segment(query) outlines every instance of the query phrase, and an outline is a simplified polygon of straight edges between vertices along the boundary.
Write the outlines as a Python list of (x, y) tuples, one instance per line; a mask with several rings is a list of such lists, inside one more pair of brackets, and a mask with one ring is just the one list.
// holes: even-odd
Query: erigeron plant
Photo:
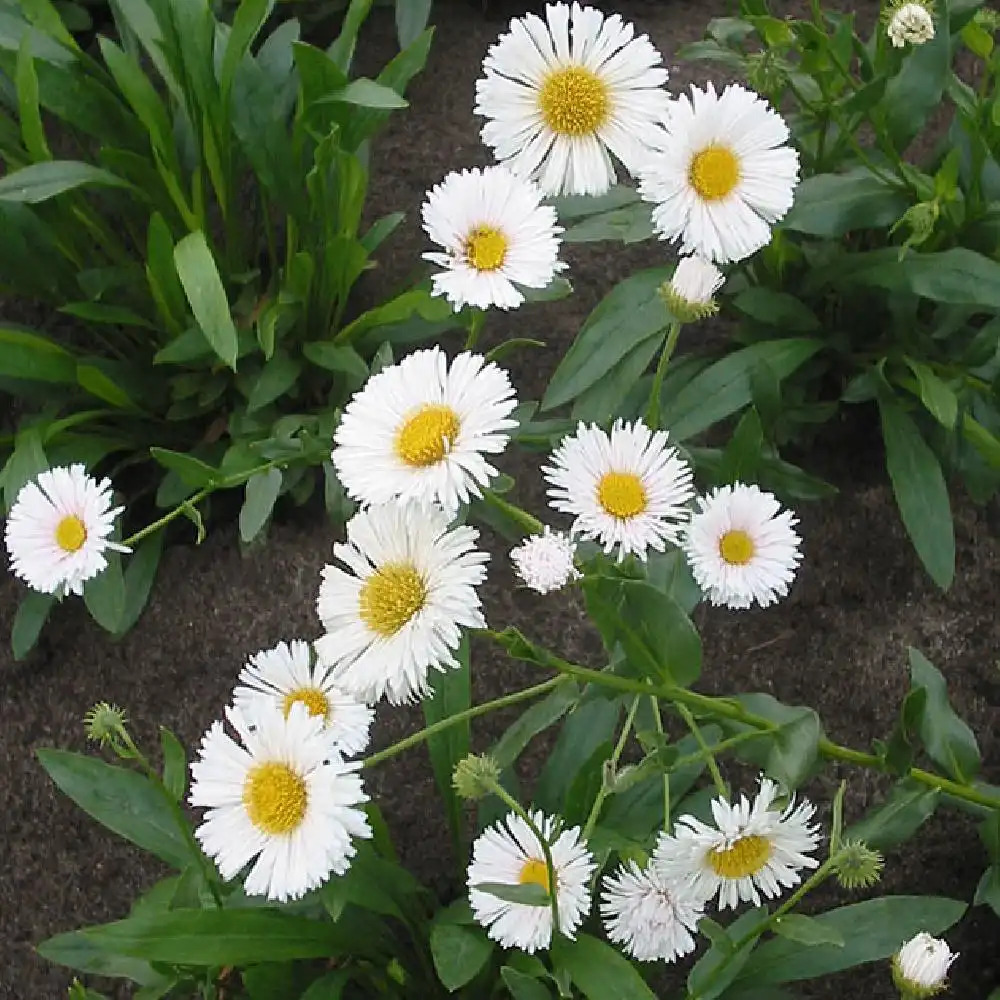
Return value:
[[(799, 907), (821, 884), (836, 880), (846, 894), (874, 887), (884, 858), (944, 796), (979, 817), (991, 857), (975, 900), (997, 908), (999, 791), (980, 780), (976, 738), (949, 705), (944, 678), (920, 653), (910, 650), (911, 683), (896, 730), (870, 754), (827, 739), (815, 711), (745, 691), (721, 698), (693, 690), (702, 669), (701, 641), (689, 615), (702, 598), (740, 613), (787, 596), (802, 558), (796, 516), (773, 493), (720, 471), (707, 490), (664, 413), (680, 393), (674, 352), (682, 326), (712, 314), (721, 274), (708, 258), (687, 257), (670, 273), (647, 274), (646, 337), (634, 412), (617, 421), (585, 415), (555, 433), (544, 465), (553, 524), (545, 524), (504, 497), (492, 460), (526, 429), (507, 373), (473, 350), (481, 323), (471, 325), (467, 350), (450, 359), (440, 348), (418, 351), (378, 372), (350, 401), (335, 435), (330, 463), (359, 507), (318, 583), (319, 637), (251, 654), (228, 707), (205, 735), (188, 779), (183, 748), (164, 730), (160, 770), (132, 740), (122, 711), (103, 704), (87, 715), (87, 734), (121, 758), (117, 764), (49, 749), (40, 759), (59, 787), (98, 820), (176, 868), (126, 920), (53, 937), (41, 954), (83, 971), (122, 971), (146, 996), (410, 998), (503, 996), (655, 999), (647, 976), (664, 964), (685, 963), (687, 1000), (737, 999), (879, 960), (905, 1000), (940, 990), (954, 955), (935, 937), (961, 919), (966, 903), (938, 897), (875, 897), (805, 915)], [(477, 103), (504, 169), (454, 175), (428, 196), (424, 217), (440, 271), (434, 288), (455, 305), (514, 307), (521, 286), (556, 276), (559, 231), (533, 188), (601, 194), (615, 178), (610, 152), (630, 171), (644, 165), (657, 228), (685, 249), (722, 263), (769, 244), (772, 225), (791, 204), (796, 158), (778, 113), (744, 88), (695, 90), (681, 113), (655, 130), (665, 74), (652, 47), (619, 18), (560, 4), (513, 24), (489, 56)], [(426, 743), (466, 886), (438, 900), (399, 864), (377, 803), (365, 791), (365, 773)], [(604, 647), (601, 668), (574, 663), (513, 628), (489, 627), (478, 594), (488, 559), (472, 519), (517, 540), (511, 561), (525, 585), (542, 594), (578, 587)], [(82, 496), (101, 498), (93, 513), (29, 489), (8, 543), (17, 572), (30, 584), (72, 588), (99, 573), (114, 517), (108, 488), (74, 471)], [(829, 760), (895, 775), (890, 797), (845, 829), (843, 784), (824, 824), (799, 789)], [(471, 704), (472, 641), (493, 644), (540, 674), (538, 682), (480, 705)], [(426, 727), (364, 757), (374, 708), (419, 700)], [(531, 703), (485, 755), (469, 756), (473, 719), (526, 701)], [(535, 735), (559, 727), (555, 748), (530, 791), (520, 789), (512, 767)], [(723, 765), (729, 757), (761, 770), (757, 790), (730, 787)], [(455, 226), (443, 227), (441, 190), (464, 189)], [(88, 550), (84, 567), (67, 517), (83, 524)], [(519, 128), (524, 100), (537, 102), (539, 120)], [(613, 116), (633, 100), (649, 117)], [(574, 348), (576, 372), (596, 320)], [(473, 837), (465, 800), (481, 802)], [(194, 828), (181, 808), (185, 800), (201, 812)], [(514, 248), (536, 250), (515, 270)]]

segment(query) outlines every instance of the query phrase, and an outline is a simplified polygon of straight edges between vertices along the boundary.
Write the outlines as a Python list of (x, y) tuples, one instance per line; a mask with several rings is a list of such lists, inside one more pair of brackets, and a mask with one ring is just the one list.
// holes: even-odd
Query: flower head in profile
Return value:
[(925, 1000), (946, 988), (947, 972), (959, 954), (951, 951), (947, 943), (925, 932), (920, 932), (904, 944), (893, 958), (892, 965), (893, 980), (904, 1000)]
[(729, 85), (718, 95), (710, 82), (704, 91), (693, 85), (690, 96), (682, 95), (673, 100), (665, 121), (666, 133), (661, 144), (643, 165), (639, 192), (642, 198), (653, 203), (652, 221), (661, 238), (680, 244), (681, 253), (694, 253), (718, 263), (741, 261), (770, 242), (772, 224), (782, 219), (791, 206), (798, 177), (798, 154), (786, 144), (790, 133), (783, 119), (761, 97), (737, 84)]
[(799, 549), (800, 539), (794, 528), (797, 518), (789, 511), (782, 511), (776, 497), (756, 487), (738, 484), (715, 489), (711, 494), (698, 498), (698, 508), (688, 524), (682, 544), (695, 579), (712, 604), (737, 609), (747, 609), (755, 602), (762, 607), (768, 606), (787, 594), (801, 558)]
[(479, 531), (469, 526), (449, 527), (449, 517), (438, 507), (410, 502), (378, 505), (361, 510), (346, 524), (347, 540), (334, 546), (336, 564), (324, 566), (316, 610), (327, 632), (314, 643), (320, 664), (331, 667), (330, 680), (355, 697), (371, 704), (384, 696), (394, 705), (411, 701), (429, 693), (429, 671), (458, 667), (454, 654), (461, 641), (462, 629), (486, 627), (476, 587), (485, 579), (488, 555), (475, 547)]
[(681, 258), (670, 280), (660, 287), (660, 295), (674, 317), (681, 323), (693, 323), (713, 315), (719, 311), (714, 295), (724, 283), (725, 277), (712, 263), (696, 255)]
[(576, 545), (569, 536), (562, 532), (553, 532), (547, 524), (542, 533), (529, 536), (509, 553), (517, 574), (526, 586), (543, 595), (555, 591), (580, 578), (580, 574), (574, 564)]
[(476, 886), (495, 884), (517, 887), (532, 884), (548, 893), (556, 892), (560, 932), (572, 939), (591, 906), (588, 882), (595, 866), (591, 853), (580, 839), (578, 827), (557, 832), (557, 820), (538, 811), (532, 815), (532, 821), (547, 841), (551, 855), (555, 886), (551, 884), (542, 845), (523, 818), (512, 812), (502, 821), (486, 829), (474, 843), (472, 859), (468, 869), (469, 900), (477, 922), (487, 929), (488, 936), (506, 948), (517, 947), (529, 953), (549, 947), (552, 937), (553, 915), (550, 903), (530, 904), (510, 901)]
[(932, 0), (907, 0), (903, 2), (897, 0), (885, 9), (884, 16), (888, 38), (894, 47), (903, 48), (908, 44), (918, 46), (930, 41), (935, 37), (935, 28), (933, 14), (934, 8)]
[(5, 538), (13, 573), (36, 591), (64, 596), (70, 593), (82, 595), (84, 584), (107, 568), (106, 551), (130, 552), (128, 548), (110, 540), (116, 518), (124, 508), (112, 506), (112, 485), (108, 479), (98, 481), (88, 476), (82, 463), (42, 472), (20, 490), (9, 513), (5, 529)]
[(461, 353), (449, 365), (446, 354), (437, 346), (413, 353), (373, 376), (348, 404), (334, 436), (332, 462), (347, 494), (363, 504), (379, 504), (394, 500), (435, 501), (451, 512), (480, 494), (498, 472), (484, 456), (502, 453), (517, 422), (509, 417), (517, 402), (507, 372), (477, 354)]
[(429, 192), (422, 208), (424, 228), (432, 241), (444, 249), (423, 254), (423, 258), (445, 269), (432, 277), (433, 295), (443, 295), (457, 310), (468, 304), (483, 309), (493, 306), (508, 310), (524, 303), (522, 288), (544, 289), (566, 265), (558, 259), (562, 228), (557, 225), (556, 209), (542, 204), (542, 193), (533, 181), (515, 175), (503, 165), (452, 172)]
[(368, 800), (357, 772), (361, 764), (343, 762), (321, 717), (311, 714), (305, 704), (296, 701), (287, 717), (274, 707), (256, 712), (251, 721), (234, 707), (225, 713), (238, 738), (230, 735), (221, 721), (216, 721), (202, 739), (197, 759), (191, 764), (192, 782), (189, 804), (208, 810), (195, 834), (206, 854), (215, 860), (224, 879), (231, 880), (252, 863), (243, 885), (247, 895), (263, 895), (278, 901), (295, 899), (324, 883), (332, 874), (345, 874), (356, 851), (352, 839), (372, 836), (362, 805)]
[(694, 950), (697, 925), (703, 914), (704, 900), (694, 894), (688, 882), (666, 880), (653, 864), (642, 869), (632, 860), (611, 876), (604, 876), (600, 908), (608, 938), (622, 946), (627, 954), (640, 961), (659, 961), (672, 962)]
[(755, 906), (761, 905), (761, 897), (773, 899), (800, 881), (800, 870), (817, 868), (817, 861), (809, 854), (819, 843), (819, 830), (809, 822), (815, 809), (807, 800), (789, 804), (782, 812), (774, 808), (779, 789), (769, 778), (762, 778), (759, 792), (751, 803), (743, 795), (735, 805), (719, 798), (711, 802), (715, 826), (710, 826), (690, 815), (680, 817), (672, 835), (661, 834), (651, 862), (663, 878), (673, 881), (687, 880), (696, 897), (707, 900), (717, 895), (719, 908), (735, 908), (739, 902), (751, 902)]
[(649, 134), (663, 131), (660, 122), (669, 109), (669, 97), (663, 87), (668, 75), (660, 55), (645, 35), (636, 37), (634, 28), (617, 14), (607, 15), (596, 9), (576, 2), (547, 4), (544, 19), (532, 14), (511, 20), (509, 29), (490, 49), (484, 63), (485, 76), (477, 82), (475, 113), (488, 119), (481, 130), (484, 143), (518, 175), (536, 179), (545, 194), (599, 195), (607, 191), (617, 178), (612, 156), (632, 173), (648, 152)]
[(574, 515), (572, 531), (588, 539), (597, 539), (606, 553), (617, 549), (619, 562), (630, 552), (645, 560), (648, 548), (663, 552), (667, 542), (676, 543), (688, 516), (687, 502), (694, 496), (692, 470), (669, 444), (666, 431), (652, 431), (641, 420), (627, 425), (618, 419), (609, 434), (596, 425), (579, 424), (576, 433), (563, 439), (551, 456), (551, 464), (541, 469), (549, 484), (548, 497), (553, 509)]
[(310, 645), (301, 639), (290, 643), (280, 642), (273, 648), (260, 651), (251, 656), (239, 675), (240, 684), (234, 690), (234, 704), (249, 718), (262, 708), (278, 708), (287, 719), (295, 703), (304, 704), (310, 714), (322, 718), (339, 752), (346, 758), (360, 753), (368, 746), (369, 732), (374, 716), (373, 710), (337, 687), (333, 680), (331, 669), (314, 662)]

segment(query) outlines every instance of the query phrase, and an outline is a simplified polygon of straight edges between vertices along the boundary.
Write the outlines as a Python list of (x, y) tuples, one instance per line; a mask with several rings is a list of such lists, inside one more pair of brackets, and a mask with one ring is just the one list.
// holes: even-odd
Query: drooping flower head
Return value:
[(664, 240), (679, 242), (681, 253), (695, 253), (718, 263), (735, 262), (750, 256), (770, 241), (771, 225), (783, 218), (791, 206), (798, 177), (798, 154), (786, 144), (790, 133), (783, 119), (761, 97), (737, 84), (729, 85), (718, 95), (710, 82), (704, 91), (693, 85), (690, 97), (682, 94), (672, 101), (665, 123), (666, 137), (641, 168), (640, 197), (655, 204), (652, 214), (654, 228)]
[(794, 529), (797, 519), (791, 511), (782, 511), (776, 497), (756, 487), (738, 484), (715, 489), (711, 494), (698, 499), (698, 508), (688, 524), (682, 544), (695, 579), (712, 604), (728, 606), (733, 609), (747, 609), (754, 603), (767, 607), (786, 595), (801, 559), (799, 548), (800, 538)]
[(627, 424), (618, 419), (609, 434), (596, 425), (579, 424), (576, 433), (563, 439), (542, 471), (550, 486), (547, 492), (552, 508), (576, 516), (571, 530), (588, 539), (597, 539), (606, 553), (617, 548), (619, 561), (631, 553), (645, 560), (648, 549), (663, 551), (667, 542), (676, 543), (689, 514), (686, 505), (694, 495), (692, 470), (667, 443), (666, 431), (652, 431), (641, 421)]
[(533, 884), (556, 893), (560, 932), (572, 939), (590, 908), (589, 879), (595, 867), (591, 853), (580, 839), (578, 828), (564, 830), (556, 836), (556, 818), (544, 816), (540, 811), (532, 814), (532, 820), (549, 845), (556, 885), (551, 887), (542, 845), (523, 818), (512, 812), (504, 820), (485, 830), (474, 842), (472, 860), (468, 868), (469, 900), (476, 919), (487, 930), (488, 936), (507, 948), (516, 947), (530, 953), (549, 947), (552, 935), (552, 910), (550, 905), (532, 905), (505, 900), (475, 886), (490, 883), (514, 886)]
[(319, 662), (332, 668), (330, 680), (355, 697), (370, 704), (385, 696), (393, 705), (411, 701), (429, 693), (429, 671), (459, 666), (453, 654), (461, 642), (462, 629), (486, 627), (476, 587), (485, 579), (488, 554), (474, 548), (479, 532), (470, 526), (449, 527), (449, 517), (440, 508), (411, 502), (377, 505), (360, 511), (346, 524), (347, 542), (334, 545), (335, 564), (324, 567), (316, 609), (327, 633), (314, 643)]
[(542, 533), (529, 536), (510, 552), (510, 557), (518, 575), (528, 587), (543, 595), (560, 589), (581, 576), (574, 564), (576, 545), (564, 532), (553, 532), (547, 524)]
[(64, 596), (70, 593), (82, 595), (84, 583), (101, 573), (107, 566), (106, 551), (130, 552), (128, 548), (109, 540), (116, 518), (124, 508), (113, 507), (112, 486), (108, 479), (98, 481), (88, 476), (82, 463), (42, 472), (20, 490), (10, 511), (5, 528), (5, 538), (13, 573), (36, 591)]
[(311, 714), (305, 704), (296, 701), (287, 717), (274, 707), (256, 712), (251, 720), (233, 707), (225, 713), (239, 740), (231, 737), (220, 720), (215, 722), (202, 739), (197, 759), (191, 764), (192, 782), (189, 804), (209, 810), (194, 834), (207, 854), (215, 860), (224, 879), (234, 879), (244, 867), (253, 863), (243, 885), (247, 895), (263, 895), (278, 901), (294, 899), (323, 884), (332, 874), (345, 874), (356, 851), (352, 839), (371, 837), (371, 830), (361, 805), (368, 800), (357, 773), (361, 763), (345, 763), (335, 748), (321, 717)]
[(612, 155), (632, 173), (648, 152), (651, 133), (662, 132), (661, 120), (667, 113), (670, 99), (663, 87), (668, 75), (660, 55), (645, 35), (636, 37), (634, 27), (616, 14), (606, 16), (595, 8), (574, 3), (547, 4), (544, 19), (532, 14), (511, 20), (509, 30), (490, 49), (484, 63), (485, 76), (477, 82), (475, 113), (488, 119), (482, 128), (482, 140), (518, 175), (537, 179), (545, 194), (597, 195), (606, 192), (616, 179)]
[(688, 882), (666, 880), (653, 864), (642, 869), (632, 860), (618, 869), (614, 876), (605, 876), (600, 908), (608, 938), (622, 946), (627, 954), (640, 961), (658, 961), (672, 962), (694, 950), (697, 925), (703, 914), (704, 901), (693, 893)]
[(755, 907), (761, 905), (761, 897), (776, 899), (783, 889), (799, 884), (801, 869), (815, 869), (818, 862), (807, 853), (816, 849), (820, 839), (818, 828), (809, 823), (815, 808), (806, 800), (790, 803), (782, 812), (773, 808), (779, 791), (776, 784), (768, 778), (762, 778), (760, 788), (752, 804), (742, 794), (738, 803), (732, 804), (720, 798), (713, 800), (712, 811), (716, 826), (712, 827), (690, 815), (681, 816), (672, 835), (661, 834), (651, 862), (663, 878), (670, 880), (687, 880), (696, 897), (707, 900), (717, 895), (719, 908), (735, 908), (739, 902), (752, 902)]
[(904, 1000), (925, 1000), (945, 989), (948, 970), (959, 954), (953, 953), (946, 942), (925, 932), (920, 932), (904, 944), (893, 958), (892, 967), (893, 979)]
[(508, 418), (517, 403), (507, 372), (478, 354), (460, 353), (449, 366), (445, 353), (438, 346), (413, 353), (372, 376), (348, 404), (334, 436), (332, 460), (346, 493), (363, 504), (379, 504), (394, 500), (435, 501), (451, 512), (478, 495), (499, 472), (483, 456), (503, 452), (516, 421)]
[(295, 640), (288, 644), (281, 642), (271, 649), (260, 651), (251, 656), (239, 675), (240, 684), (234, 690), (234, 704), (249, 718), (263, 708), (278, 708), (287, 719), (295, 703), (303, 703), (311, 715), (322, 718), (337, 749), (346, 758), (362, 752), (368, 744), (369, 732), (374, 716), (373, 710), (336, 686), (330, 668), (314, 663), (310, 644), (301, 640)]
[(935, 35), (932, 0), (908, 0), (904, 2), (897, 0), (885, 9), (884, 16), (888, 38), (895, 48), (904, 48), (907, 44), (918, 46), (932, 40)]
[(558, 226), (555, 208), (541, 204), (543, 195), (535, 182), (515, 175), (503, 165), (452, 172), (429, 192), (422, 207), (423, 227), (433, 242), (442, 247), (444, 252), (424, 252), (423, 258), (445, 269), (432, 278), (433, 294), (444, 296), (457, 311), (465, 305), (511, 309), (524, 303), (522, 288), (544, 289), (566, 265), (558, 259), (562, 227)]
[(725, 281), (725, 277), (713, 264), (697, 255), (681, 258), (670, 280), (660, 287), (660, 295), (674, 317), (681, 323), (694, 323), (717, 313), (718, 306), (714, 298), (715, 294)]

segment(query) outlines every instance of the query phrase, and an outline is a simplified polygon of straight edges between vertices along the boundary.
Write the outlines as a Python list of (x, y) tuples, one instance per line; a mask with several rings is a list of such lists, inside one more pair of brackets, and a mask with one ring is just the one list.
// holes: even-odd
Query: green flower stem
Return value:
[(705, 761), (719, 795), (728, 802), (728, 789), (723, 779), (714, 754), (711, 747), (709, 747), (690, 709), (683, 702), (675, 701), (675, 707), (686, 723), (700, 749), (705, 755)]
[(488, 489), (483, 491), (483, 501), (492, 506), (518, 524), (524, 530), (526, 535), (543, 533), (544, 526), (542, 522), (520, 507), (504, 499), (493, 491)]
[(560, 928), (557, 895), (558, 889), (555, 870), (548, 841), (543, 835), (542, 831), (535, 823), (530, 815), (516, 799), (500, 784), (496, 783), (493, 787), (493, 792), (505, 805), (522, 818), (537, 839), (541, 847), (547, 871), (548, 885), (548, 893), (551, 904), (553, 920), (553, 937), (560, 932)]
[(663, 381), (671, 358), (676, 348), (682, 325), (679, 321), (673, 320), (669, 327), (665, 343), (660, 355), (654, 377), (645, 418), (646, 425), (654, 430), (658, 428), (660, 420), (660, 398)]
[[(541, 655), (536, 659), (525, 660), (588, 683), (593, 683), (628, 693), (643, 693), (674, 702), (686, 704), (690, 708), (747, 725), (760, 732), (771, 732), (781, 728), (778, 724), (747, 710), (733, 700), (705, 695), (682, 688), (664, 685), (657, 686), (589, 668), (563, 660), (537, 646), (533, 646)], [(914, 766), (905, 775), (917, 782), (956, 798), (991, 810), (1000, 809), (1000, 796), (992, 795), (971, 785), (966, 785)], [(875, 755), (840, 745), (822, 736), (817, 745), (818, 753), (827, 758), (877, 770), (883, 770), (883, 762)], [(505, 644), (508, 637), (490, 630), (481, 631)]]
[[(669, 833), (670, 829), (671, 798), (670, 787), (670, 773), (665, 769), (662, 776), (663, 786), (663, 800), (664, 806), (663, 831)], [(654, 695), (649, 697), (656, 731), (661, 737), (665, 738), (665, 733), (658, 698)], [(676, 767), (679, 762), (674, 762)]]
[(467, 337), (464, 346), (464, 350), (469, 351), (473, 350), (478, 342), (479, 337), (485, 324), (486, 314), (485, 310), (478, 308), (472, 308), (471, 313)]
[(608, 775), (614, 775), (620, 758), (632, 728), (640, 698), (637, 694), (632, 700), (619, 738), (611, 755), (605, 777), (599, 789), (581, 834), (581, 839), (585, 840), (589, 838), (598, 819), (604, 802), (611, 790), (611, 786), (608, 780)]
[(373, 767), (425, 741), (438, 733), (460, 723), (508, 706), (546, 694), (571, 679), (568, 675), (561, 674), (541, 683), (474, 706), (439, 721), (422, 729), (378, 752), (364, 759), (361, 765), (365, 768)]

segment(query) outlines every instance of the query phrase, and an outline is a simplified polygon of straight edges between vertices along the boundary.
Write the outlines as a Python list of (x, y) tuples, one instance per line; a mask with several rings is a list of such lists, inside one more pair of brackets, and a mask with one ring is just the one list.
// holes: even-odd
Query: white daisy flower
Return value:
[(343, 756), (353, 756), (362, 752), (368, 745), (370, 728), (374, 717), (373, 710), (338, 688), (331, 678), (329, 668), (314, 664), (310, 644), (301, 640), (295, 640), (288, 644), (281, 642), (271, 649), (261, 651), (251, 656), (239, 676), (240, 684), (234, 690), (234, 704), (249, 718), (263, 709), (278, 708), (286, 719), (295, 703), (303, 703), (311, 715), (321, 717), (339, 751)]
[(933, 17), (933, 5), (927, 0), (921, 2), (897, 2), (886, 8), (887, 34), (893, 46), (897, 48), (903, 48), (908, 44), (921, 45), (932, 40), (935, 35), (935, 27)]
[[(476, 919), (486, 929), (489, 936), (506, 948), (518, 948), (529, 953), (549, 947), (552, 935), (552, 906), (511, 902), (475, 887), (489, 882), (513, 886), (535, 884), (550, 892), (549, 874), (540, 842), (523, 818), (512, 812), (504, 820), (485, 830), (475, 841), (467, 878), (470, 903)], [(547, 841), (552, 859), (560, 932), (572, 939), (590, 908), (589, 880), (595, 866), (592, 855), (580, 838), (578, 828), (564, 830), (556, 836), (557, 820), (540, 812), (532, 813), (532, 821)]]
[(423, 253), (423, 258), (446, 269), (432, 277), (432, 294), (444, 296), (457, 310), (468, 304), (483, 309), (494, 306), (504, 309), (518, 307), (525, 299), (519, 287), (541, 289), (549, 285), (557, 273), (567, 266), (558, 260), (561, 228), (554, 207), (541, 205), (543, 194), (534, 182), (517, 176), (503, 165), (452, 172), (429, 192), (422, 207), (423, 227), (431, 239), (444, 248), (444, 252)]
[(652, 864), (641, 870), (633, 860), (612, 875), (604, 876), (600, 908), (609, 939), (621, 945), (627, 954), (640, 961), (658, 961), (672, 962), (694, 950), (696, 925), (704, 915), (704, 902), (694, 894), (686, 881), (668, 881)]
[(747, 609), (755, 602), (765, 608), (787, 594), (801, 558), (799, 549), (800, 539), (793, 527), (798, 521), (791, 511), (782, 511), (776, 497), (756, 487), (738, 484), (714, 489), (711, 494), (698, 498), (698, 509), (691, 517), (682, 544), (695, 579), (712, 604), (737, 609)]
[(892, 967), (893, 978), (897, 988), (906, 1000), (924, 1000), (945, 989), (948, 970), (959, 954), (952, 952), (944, 940), (936, 938), (925, 932), (920, 932), (904, 944), (893, 958)]
[(371, 704), (384, 696), (393, 704), (407, 703), (429, 693), (429, 671), (459, 666), (452, 652), (460, 645), (462, 629), (486, 627), (476, 588), (486, 577), (487, 554), (474, 548), (479, 532), (470, 526), (449, 527), (449, 516), (436, 507), (412, 503), (392, 503), (363, 509), (346, 524), (347, 543), (334, 545), (334, 556), (342, 565), (325, 566), (316, 607), (327, 633), (314, 643), (320, 663), (333, 667), (332, 680), (346, 691)]
[(632, 174), (649, 152), (650, 136), (663, 131), (660, 123), (669, 110), (669, 97), (663, 86), (668, 76), (660, 54), (645, 35), (635, 37), (634, 27), (616, 14), (606, 16), (597, 9), (574, 4), (547, 4), (544, 20), (533, 14), (511, 20), (510, 29), (490, 49), (484, 63), (485, 77), (477, 82), (475, 113), (489, 119), (482, 128), (482, 139), (517, 175), (535, 178), (547, 195), (562, 194), (598, 195), (607, 191), (617, 180), (612, 155)]
[(715, 294), (725, 281), (724, 275), (710, 262), (696, 255), (691, 255), (680, 260), (670, 280), (661, 287), (660, 294), (672, 314), (680, 323), (694, 323), (714, 314), (719, 310), (714, 298)]
[(528, 587), (543, 595), (560, 589), (567, 584), (580, 578), (580, 574), (574, 564), (576, 545), (569, 536), (562, 532), (553, 532), (547, 524), (542, 534), (532, 534), (510, 552), (510, 557), (518, 575)]
[(783, 119), (761, 97), (737, 84), (728, 85), (719, 96), (710, 82), (704, 90), (692, 86), (691, 96), (682, 95), (673, 100), (665, 121), (666, 137), (642, 167), (639, 191), (642, 198), (655, 204), (652, 214), (653, 224), (662, 239), (680, 243), (681, 253), (695, 253), (717, 262), (738, 262), (769, 243), (772, 224), (780, 220), (792, 206), (794, 189), (798, 181), (798, 154), (786, 145), (790, 133)]
[(106, 549), (127, 553), (131, 549), (109, 540), (116, 518), (125, 508), (113, 507), (112, 484), (108, 479), (98, 481), (88, 476), (82, 463), (42, 472), (19, 491), (6, 522), (5, 539), (11, 562), (12, 572), (36, 591), (64, 596), (70, 593), (82, 595), (84, 583), (101, 573), (107, 566)]
[(517, 422), (508, 418), (517, 403), (507, 372), (476, 354), (460, 353), (449, 366), (445, 353), (438, 346), (413, 353), (373, 376), (348, 404), (335, 434), (332, 460), (344, 489), (352, 498), (368, 505), (399, 500), (436, 501), (451, 513), (480, 493), (499, 472), (483, 456), (502, 453)]
[(245, 893), (282, 901), (299, 897), (324, 883), (333, 874), (345, 874), (356, 851), (351, 838), (369, 838), (372, 834), (364, 811), (358, 807), (368, 800), (357, 772), (361, 764), (343, 762), (321, 717), (311, 715), (305, 704), (295, 703), (287, 717), (276, 709), (257, 712), (251, 721), (234, 707), (225, 712), (240, 741), (227, 734), (222, 722), (216, 721), (202, 739), (198, 759), (191, 764), (190, 805), (209, 809), (194, 835), (228, 881), (253, 861), (244, 883)]
[(774, 782), (765, 777), (752, 804), (743, 795), (735, 806), (720, 798), (712, 801), (715, 828), (690, 815), (678, 819), (673, 835), (661, 834), (651, 861), (663, 878), (670, 880), (688, 879), (695, 895), (706, 900), (717, 894), (719, 908), (735, 908), (740, 901), (761, 905), (761, 895), (772, 900), (780, 895), (782, 887), (789, 888), (799, 883), (801, 868), (815, 869), (818, 863), (806, 853), (817, 848), (820, 837), (817, 827), (809, 823), (815, 808), (806, 800), (789, 804), (782, 813), (771, 809), (779, 791)]
[(645, 560), (648, 548), (663, 552), (667, 541), (676, 544), (688, 514), (686, 505), (693, 496), (692, 471), (672, 447), (667, 447), (667, 431), (651, 431), (641, 420), (629, 425), (617, 420), (609, 434), (596, 425), (579, 424), (575, 435), (565, 437), (551, 456), (551, 465), (541, 469), (551, 487), (547, 492), (553, 509), (576, 516), (571, 530), (588, 539), (598, 539), (607, 554), (617, 547), (619, 562), (630, 552)]

